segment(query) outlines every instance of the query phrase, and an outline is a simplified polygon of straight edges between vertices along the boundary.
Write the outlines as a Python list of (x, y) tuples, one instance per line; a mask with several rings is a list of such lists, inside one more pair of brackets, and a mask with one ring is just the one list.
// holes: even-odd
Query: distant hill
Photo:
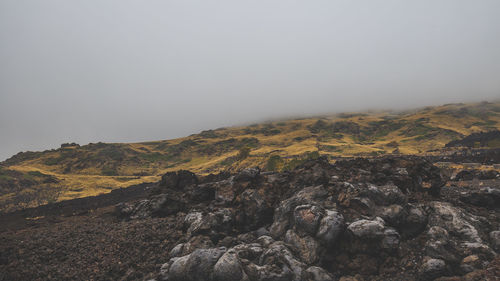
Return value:
[[(216, 173), (222, 171), (234, 171), (251, 166), (258, 166), (265, 170), (283, 170), (292, 169), (306, 159), (324, 155), (329, 157), (374, 156), (392, 153), (407, 154), (424, 154), (444, 148), (446, 144), (459, 140), (474, 133), (500, 130), (500, 103), (483, 102), (472, 104), (451, 104), (405, 111), (395, 111), (347, 113), (309, 118), (276, 121), (246, 126), (209, 130), (183, 138), (137, 143), (98, 143), (79, 146), (74, 143), (63, 144), (60, 148), (41, 152), (21, 152), (0, 164), (0, 210), (11, 210), (21, 207), (40, 205), (45, 202), (58, 201), (110, 192), (114, 189), (140, 183), (157, 181), (161, 175), (169, 171), (185, 169), (201, 174)], [(20, 195), (27, 193), (39, 198), (30, 200), (25, 195), (25, 203), (19, 205)], [(488, 146), (491, 142), (478, 144)]]
[(481, 147), (500, 148), (500, 131), (494, 129), (493, 131), (474, 133), (462, 139), (458, 140), (454, 140), (445, 145), (447, 147), (472, 147), (470, 148), (477, 147)]

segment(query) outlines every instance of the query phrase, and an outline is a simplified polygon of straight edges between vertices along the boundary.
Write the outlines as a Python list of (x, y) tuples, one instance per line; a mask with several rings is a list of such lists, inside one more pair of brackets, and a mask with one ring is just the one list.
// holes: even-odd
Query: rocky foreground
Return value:
[(122, 204), (118, 206), (119, 215), (127, 219), (140, 219), (155, 216), (175, 215), (184, 217), (182, 227), (184, 235), (168, 253), (168, 261), (161, 266), (156, 280), (312, 280), (434, 280), (488, 280), (500, 275), (500, 264), (495, 251), (500, 250), (500, 233), (499, 223), (500, 189), (484, 187), (478, 189), (442, 188), (446, 183), (438, 168), (419, 158), (384, 158), (375, 160), (362, 159), (339, 162), (333, 166), (324, 160), (310, 162), (290, 173), (260, 173), (258, 169), (248, 169), (233, 177), (200, 183), (194, 174), (184, 171), (165, 175), (154, 197), (132, 204)]
[(455, 182), (445, 178), (439, 169), (426, 160), (415, 157), (386, 157), (375, 159), (357, 159), (330, 164), (324, 158), (308, 162), (291, 172), (277, 173), (262, 173), (257, 169), (247, 169), (236, 175), (220, 174), (201, 178), (187, 171), (165, 174), (160, 183), (149, 189), (150, 195), (141, 200), (124, 202), (113, 207), (103, 207), (81, 214), (60, 218), (0, 233), (0, 280), (157, 280), (182, 281), (199, 280), (230, 281), (326, 280), (498, 280), (500, 270), (500, 194), (498, 173), (494, 173), (480, 181), (456, 177)]

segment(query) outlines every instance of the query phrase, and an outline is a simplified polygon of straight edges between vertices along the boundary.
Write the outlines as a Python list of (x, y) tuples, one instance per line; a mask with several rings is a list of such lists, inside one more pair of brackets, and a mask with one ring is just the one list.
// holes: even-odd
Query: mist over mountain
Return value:
[(424, 281), (497, 281), (500, 274), (500, 37), (500, 0), (436, 0), (407, 1), (393, 0), (289, 0), (249, 1), (155, 0), (145, 1), (123, 0), (1, 0), (0, 5), (0, 281), (53, 280), (224, 281)]
[(413, 108), (424, 105), (489, 100), (500, 96), (500, 26), (498, 1), (421, 1), (410, 3), (395, 1), (321, 1), (313, 3), (297, 1), (216, 1), (177, 1), (140, 3), (132, 1), (67, 2), (63, 1), (7, 1), (0, 2), (0, 159), (4, 159), (20, 151), (54, 148), (64, 142), (124, 142), (167, 139), (225, 126), (256, 122), (273, 118), (362, 110), (372, 108)]

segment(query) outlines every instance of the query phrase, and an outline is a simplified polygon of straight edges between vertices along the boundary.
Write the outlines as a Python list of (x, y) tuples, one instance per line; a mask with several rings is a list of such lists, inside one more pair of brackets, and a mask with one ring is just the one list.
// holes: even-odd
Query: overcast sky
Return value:
[(402, 1), (398, 0), (334, 1), (255, 1), (180, 0), (136, 1), (0, 0), (0, 161), (20, 151), (56, 148), (63, 142), (128, 142), (174, 138), (209, 129), (287, 116), (381, 108), (414, 107), (452, 102), (491, 100), (500, 96), (500, 0)]

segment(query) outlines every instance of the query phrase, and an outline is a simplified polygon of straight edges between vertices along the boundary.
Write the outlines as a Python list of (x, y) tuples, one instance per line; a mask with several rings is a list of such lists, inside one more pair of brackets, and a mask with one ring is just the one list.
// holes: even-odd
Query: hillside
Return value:
[[(0, 164), (0, 209), (5, 210), (39, 205), (44, 203), (107, 193), (114, 189), (140, 183), (157, 181), (161, 175), (169, 171), (184, 169), (203, 175), (223, 171), (236, 171), (248, 166), (258, 166), (265, 170), (288, 170), (307, 159), (323, 155), (330, 157), (375, 156), (386, 154), (431, 154), (444, 148), (449, 142), (459, 140), (471, 134), (500, 129), (500, 103), (483, 103), (472, 104), (452, 104), (400, 112), (389, 111), (356, 113), (345, 113), (328, 116), (278, 121), (239, 127), (223, 128), (205, 131), (187, 137), (169, 140), (135, 143), (100, 143), (84, 145), (72, 144), (63, 144), (60, 148), (41, 152), (25, 152), (19, 153)], [(478, 144), (498, 148), (499, 141), (490, 141)]]

